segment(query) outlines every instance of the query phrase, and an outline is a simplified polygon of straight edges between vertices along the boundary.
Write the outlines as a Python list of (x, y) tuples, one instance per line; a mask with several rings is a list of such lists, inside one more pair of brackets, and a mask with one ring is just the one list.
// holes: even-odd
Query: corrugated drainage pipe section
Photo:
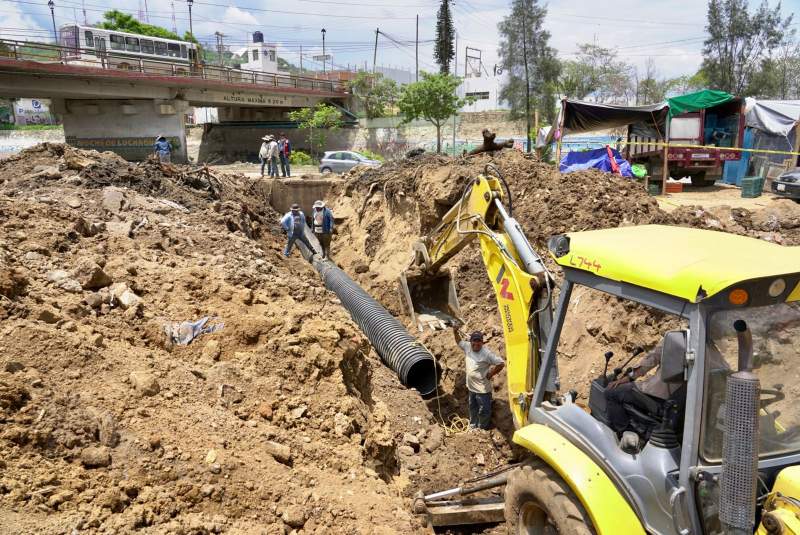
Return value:
[[(404, 386), (416, 389), (423, 396), (433, 393), (436, 388), (437, 376), (434, 359), (430, 352), (408, 333), (399, 321), (365, 291), (343, 271), (329, 261), (313, 257), (305, 247), (300, 245), (304, 257), (311, 262), (320, 274), (326, 287), (333, 291), (375, 348), (383, 362), (397, 374)], [(319, 244), (308, 227), (305, 234), (314, 247), (319, 251)]]

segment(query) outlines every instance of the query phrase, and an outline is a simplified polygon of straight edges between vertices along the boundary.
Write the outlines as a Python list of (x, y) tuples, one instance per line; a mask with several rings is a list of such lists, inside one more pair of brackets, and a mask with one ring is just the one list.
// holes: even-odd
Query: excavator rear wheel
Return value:
[(580, 502), (566, 483), (551, 468), (541, 461), (533, 461), (522, 466), (510, 475), (505, 490), (505, 516), (509, 534), (519, 535), (596, 535), (589, 516)]

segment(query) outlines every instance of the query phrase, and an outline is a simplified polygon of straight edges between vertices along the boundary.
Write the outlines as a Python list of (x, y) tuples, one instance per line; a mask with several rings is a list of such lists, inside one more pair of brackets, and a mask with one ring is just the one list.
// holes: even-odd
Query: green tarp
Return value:
[(704, 89), (700, 91), (679, 96), (668, 99), (669, 109), (669, 116), (674, 117), (685, 113), (713, 107), (727, 102), (734, 99), (734, 96), (724, 91)]

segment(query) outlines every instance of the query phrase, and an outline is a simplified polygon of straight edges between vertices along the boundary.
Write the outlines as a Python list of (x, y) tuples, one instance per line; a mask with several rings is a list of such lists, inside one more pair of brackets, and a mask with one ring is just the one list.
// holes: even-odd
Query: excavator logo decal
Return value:
[(500, 270), (496, 278), (496, 283), (500, 285), (500, 296), (505, 299), (512, 301), (514, 300), (513, 294), (508, 289), (510, 282), (508, 278), (504, 278), (505, 270), (505, 265), (503, 265)]

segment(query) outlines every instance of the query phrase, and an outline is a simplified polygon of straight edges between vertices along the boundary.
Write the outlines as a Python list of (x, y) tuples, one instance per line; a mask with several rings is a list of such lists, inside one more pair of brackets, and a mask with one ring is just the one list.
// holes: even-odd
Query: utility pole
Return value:
[(175, 11), (174, 2), (175, 1), (171, 2), (172, 20), (172, 27), (173, 33), (177, 34), (177, 29)]
[(419, 82), (419, 16), (417, 13), (416, 18), (416, 29), (415, 50), (415, 81)]
[(373, 62), (373, 75), (375, 74), (376, 70), (377, 50), (378, 40), (379, 32), (380, 34), (379, 28), (376, 28), (375, 43), (374, 47)]
[[(457, 63), (458, 35), (456, 30), (455, 35), (454, 58), (453, 75), (457, 77)], [(457, 110), (453, 117), (453, 156), (456, 157), (456, 120)], [(456, 95), (457, 97), (458, 88), (456, 88)]]
[(525, 67), (526, 95), (526, 138), (527, 142), (526, 147), (526, 152), (531, 153), (531, 124), (530, 99), (529, 68), (527, 58), (527, 21), (525, 13), (525, 10), (522, 10), (522, 17), (523, 29), (522, 33), (523, 49), (523, 59)]
[(302, 76), (303, 72), (303, 56), (302, 43), (300, 46), (300, 73)]
[(217, 41), (217, 52), (219, 57), (218, 62), (220, 67), (224, 67), (224, 47), (223, 40), (224, 34), (216, 30), (215, 34)]
[(84, 21), (84, 25), (87, 25), (88, 27), (88, 19), (86, 10), (85, 5), (85, 0), (82, 0), (82, 8)]
[(145, 20), (149, 25), (149, 13), (147, 4), (147, 0), (144, 0), (144, 6)]

